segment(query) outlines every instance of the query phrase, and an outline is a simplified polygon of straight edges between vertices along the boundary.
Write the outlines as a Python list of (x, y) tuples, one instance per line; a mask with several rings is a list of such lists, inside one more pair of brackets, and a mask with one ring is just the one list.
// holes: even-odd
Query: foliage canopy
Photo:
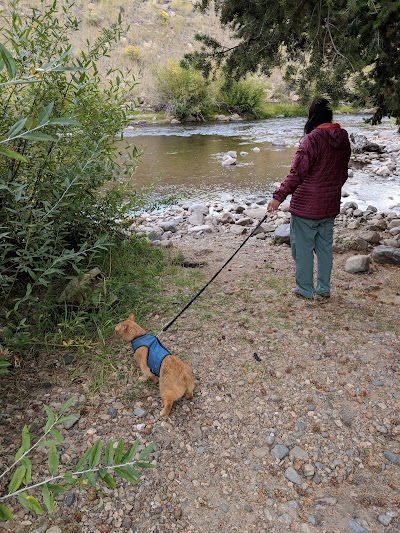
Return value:
[[(286, 77), (300, 92), (305, 101), (317, 94), (325, 94), (334, 101), (356, 96), (360, 104), (377, 107), (373, 122), (379, 122), (384, 115), (400, 117), (400, 65), (398, 58), (400, 43), (400, 0), (323, 0), (316, 2), (309, 0), (250, 0), (246, 2), (239, 0), (215, 0), (214, 5), (222, 24), (230, 29), (238, 41), (236, 45), (230, 48), (225, 47), (208, 35), (195, 36), (202, 44), (201, 51), (185, 55), (184, 62), (193, 64), (207, 75), (220, 66), (235, 80), (242, 78), (248, 73), (262, 72), (268, 76), (274, 67), (286, 67)], [(211, 4), (211, 0), (201, 0), (198, 6), (205, 11)]]
[[(88, 42), (80, 52), (72, 49), (69, 35), (79, 29), (79, 21), (69, 14), (71, 0), (55, 0), (49, 5), (43, 0), (26, 12), (17, 0), (11, 0), (0, 18), (0, 26), (4, 44), (0, 44), (0, 236), (0, 303), (8, 319), (12, 314), (21, 328), (27, 320), (20, 311), (21, 303), (34, 305), (38, 297), (52, 292), (57, 284), (64, 283), (67, 276), (84, 269), (92, 257), (109, 247), (117, 232), (115, 221), (130, 207), (120, 181), (132, 175), (136, 153), (134, 148), (126, 165), (121, 165), (115, 140), (128, 121), (123, 104), (126, 95), (135, 82), (129, 74), (115, 70), (108, 72), (110, 82), (106, 85), (97, 64), (119, 40), (124, 29), (120, 19), (110, 29), (103, 29), (92, 43)], [(104, 184), (112, 181), (115, 186), (106, 188)]]

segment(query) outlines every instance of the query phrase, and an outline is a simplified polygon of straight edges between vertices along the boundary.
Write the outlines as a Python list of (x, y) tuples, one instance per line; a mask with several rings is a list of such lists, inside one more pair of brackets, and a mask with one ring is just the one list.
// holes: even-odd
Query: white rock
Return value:
[(258, 153), (260, 152), (260, 148), (258, 147), (254, 147), (252, 150), (253, 152)]
[(222, 163), (223, 166), (229, 166), (236, 165), (236, 159), (231, 157), (227, 157), (229, 158), (223, 160)]
[(212, 228), (208, 225), (198, 225), (200, 226), (195, 226), (188, 228), (188, 233), (192, 233), (203, 232), (209, 233), (212, 232)]

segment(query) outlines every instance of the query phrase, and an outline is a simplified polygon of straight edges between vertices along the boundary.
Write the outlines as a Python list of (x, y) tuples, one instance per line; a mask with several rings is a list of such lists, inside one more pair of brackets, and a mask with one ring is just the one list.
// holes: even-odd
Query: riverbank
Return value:
[[(252, 238), (238, 255), (188, 311), (161, 337), (164, 345), (191, 363), (197, 382), (194, 400), (177, 402), (168, 420), (159, 418), (160, 398), (156, 386), (140, 383), (129, 346), (123, 346), (110, 339), (115, 355), (115, 372), (99, 394), (87, 395), (85, 383), (72, 380), (77, 362), (54, 371), (54, 357), (40, 365), (41, 382), (47, 382), (51, 390), (31, 389), (28, 410), (21, 412), (11, 400), (2, 411), (6, 416), (2, 442), (4, 456), (13, 455), (19, 444), (13, 430), (29, 422), (44, 401), (53, 408), (66, 398), (77, 394), (79, 421), (64, 433), (60, 459), (64, 468), (96, 440), (140, 438), (141, 447), (156, 441), (156, 451), (151, 457), (158, 467), (142, 475), (137, 486), (121, 483), (115, 491), (107, 489), (97, 495), (87, 485), (80, 493), (73, 488), (58, 500), (56, 514), (50, 517), (33, 517), (24, 511), (17, 512), (11, 531), (69, 531), (108, 532), (117, 530), (151, 532), (155, 526), (162, 531), (225, 532), (359, 532), (382, 533), (399, 528), (399, 429), (399, 305), (400, 283), (398, 266), (373, 263), (365, 274), (345, 272), (344, 266), (352, 252), (335, 253), (332, 298), (322, 301), (303, 301), (292, 296), (293, 268), (288, 245), (274, 245), (270, 239)], [(243, 240), (243, 236), (224, 231), (186, 234), (173, 247), (183, 255), (182, 267), (201, 276), (201, 285), (211, 277)], [(156, 308), (143, 325), (154, 334), (171, 318)], [(190, 298), (185, 287), (169, 285), (162, 288), (175, 299), (177, 313)]]
[[(222, 113), (216, 108), (215, 113), (207, 120), (201, 117), (190, 116), (180, 120), (173, 116), (161, 111), (156, 111), (151, 108), (140, 109), (140, 105), (137, 109), (129, 113), (129, 117), (132, 126), (138, 125), (157, 124), (163, 125), (172, 124), (216, 121), (224, 122), (246, 120), (246, 116), (241, 116), (236, 113)], [(304, 117), (308, 113), (305, 107), (295, 103), (273, 102), (267, 102), (264, 106), (262, 116), (258, 117), (260, 119), (267, 119), (279, 117)], [(342, 105), (334, 108), (334, 112), (339, 114), (350, 113), (356, 113), (360, 110), (347, 106)]]
[[(99, 392), (89, 393), (81, 366), (100, 363), (90, 349), (68, 365), (60, 364), (62, 348), (6, 379), (16, 380), (14, 390), (9, 389), (2, 410), (1, 452), (8, 465), (18, 448), (21, 428), (37, 418), (44, 402), (54, 409), (73, 394), (79, 398), (74, 410), (79, 416), (76, 423), (63, 431), (65, 440), (60, 449), (60, 464), (66, 469), (98, 438), (131, 441), (138, 437), (142, 448), (153, 440), (157, 447), (151, 457), (158, 467), (142, 475), (137, 486), (120, 483), (117, 489), (97, 492), (87, 485), (79, 491), (73, 487), (58, 500), (55, 515), (35, 517), (21, 509), (8, 530), (18, 532), (130, 532), (177, 531), (182, 532), (333, 533), (395, 533), (399, 528), (400, 460), (399, 319), (400, 287), (399, 266), (377, 261), (374, 252), (380, 246), (389, 247), (397, 258), (400, 226), (399, 212), (348, 205), (346, 196), (336, 224), (332, 298), (324, 300), (301, 301), (292, 294), (294, 279), (293, 263), (285, 235), (278, 242), (276, 230), (286, 225), (289, 216), (285, 208), (267, 219), (260, 232), (252, 237), (197, 301), (160, 337), (165, 347), (190, 362), (196, 378), (195, 399), (178, 401), (168, 419), (159, 418), (161, 404), (157, 387), (139, 382), (130, 347), (108, 338), (111, 372)], [(147, 213), (135, 220), (134, 229), (142, 228), (155, 245), (174, 257), (181, 271), (180, 278), (161, 280), (161, 293), (174, 303), (166, 310), (161, 297), (141, 325), (155, 335), (223, 265), (265, 213), (266, 198), (248, 198), (248, 204), (227, 196), (222, 204), (174, 206), (162, 212)], [(369, 257), (367, 270), (351, 273), (346, 266), (352, 256)], [(32, 388), (17, 400), (18, 381), (30, 376)], [(46, 472), (45, 458), (34, 467)], [(398, 158), (396, 150), (381, 156)]]

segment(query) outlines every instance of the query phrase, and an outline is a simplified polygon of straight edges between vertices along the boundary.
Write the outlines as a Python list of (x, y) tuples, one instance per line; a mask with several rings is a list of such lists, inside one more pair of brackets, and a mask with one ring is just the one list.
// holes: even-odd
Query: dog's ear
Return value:
[(134, 315), (135, 314), (131, 313), (128, 318), (128, 320), (133, 321), (134, 321)]

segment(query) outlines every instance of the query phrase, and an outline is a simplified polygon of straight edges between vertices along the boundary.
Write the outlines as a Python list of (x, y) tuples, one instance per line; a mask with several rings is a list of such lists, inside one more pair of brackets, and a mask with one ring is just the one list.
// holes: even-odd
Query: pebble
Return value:
[(70, 429), (77, 423), (81, 416), (80, 413), (71, 413), (71, 414), (67, 416), (70, 416), (74, 418), (70, 420), (63, 423), (63, 425), (64, 429), (68, 430)]
[(76, 499), (76, 494), (74, 491), (70, 491), (65, 494), (65, 499), (64, 499), (66, 507), (71, 507), (74, 503)]
[(255, 457), (260, 458), (262, 458), (269, 454), (269, 448), (267, 447), (261, 447), (254, 450), (254, 453)]
[(369, 533), (368, 530), (367, 530), (363, 527), (355, 520), (351, 518), (348, 520), (348, 524), (350, 528), (353, 533)]
[(266, 440), (267, 445), (272, 446), (274, 444), (275, 440), (275, 436), (274, 435), (271, 435), (267, 436), (265, 440)]
[(146, 416), (147, 412), (141, 408), (140, 407), (136, 407), (133, 412), (133, 415), (137, 417), (141, 418), (145, 416)]
[(116, 418), (117, 416), (117, 411), (114, 407), (110, 406), (107, 410), (107, 414), (112, 418)]
[(288, 481), (290, 481), (295, 484), (300, 484), (302, 483), (302, 479), (301, 477), (296, 470), (292, 467), (288, 467), (285, 472), (285, 476)]
[(389, 451), (384, 451), (384, 457), (389, 461), (394, 464), (398, 464), (400, 460), (398, 455), (396, 453)]
[(289, 449), (285, 446), (281, 444), (279, 444), (272, 448), (271, 453), (273, 455), (277, 458), (281, 460), (282, 459), (289, 453)]
[(331, 506), (336, 505), (337, 501), (337, 499), (333, 497), (325, 497), (321, 498), (318, 498), (315, 502), (316, 505), (325, 506), (325, 505), (329, 505)]
[(290, 450), (289, 456), (293, 459), (298, 459), (302, 460), (307, 461), (309, 457), (307, 452), (298, 446), (296, 446)]
[(315, 516), (313, 515), (307, 515), (307, 519), (311, 524), (315, 526), (316, 524), (317, 526), (317, 520)]
[(385, 526), (387, 526), (391, 523), (392, 519), (392, 517), (385, 514), (383, 514), (378, 516), (378, 521)]

